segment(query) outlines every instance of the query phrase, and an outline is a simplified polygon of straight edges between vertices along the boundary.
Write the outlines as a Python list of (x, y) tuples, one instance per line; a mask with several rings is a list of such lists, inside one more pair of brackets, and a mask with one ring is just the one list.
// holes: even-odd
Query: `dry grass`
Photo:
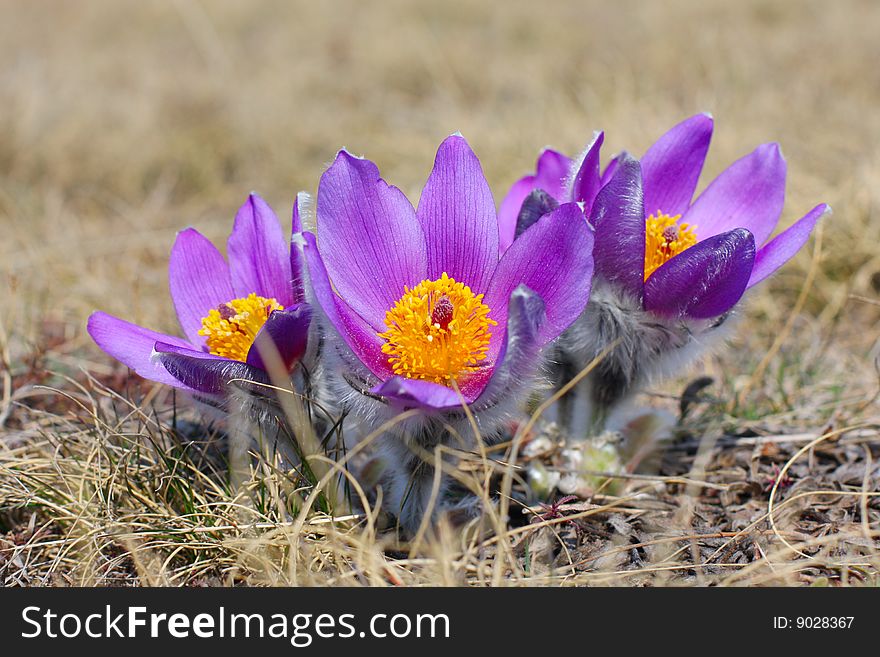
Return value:
[[(179, 2), (6, 3), (0, 30), (0, 213), (5, 239), (0, 249), (0, 344), (3, 363), (0, 408), (0, 580), (7, 584), (654, 584), (877, 583), (880, 519), (877, 429), (880, 201), (880, 41), (880, 6), (872, 2), (823, 2), (509, 3), (385, 3)], [(501, 528), (484, 540), (472, 532), (452, 532), (417, 545), (400, 545), (371, 513), (334, 521), (308, 504), (310, 490), (297, 475), (273, 466), (272, 456), (231, 469), (225, 443), (190, 405), (161, 388), (130, 378), (92, 345), (83, 326), (95, 307), (162, 330), (175, 330), (164, 264), (176, 230), (191, 223), (220, 243), (244, 194), (255, 188), (284, 216), (297, 190), (312, 190), (322, 169), (341, 145), (374, 158), (388, 178), (417, 195), (441, 137), (460, 129), (477, 150), (496, 195), (531, 166), (538, 147), (546, 143), (574, 153), (597, 127), (606, 129), (609, 153), (626, 147), (637, 153), (682, 116), (711, 110), (718, 125), (704, 180), (761, 141), (779, 140), (790, 163), (785, 225), (822, 200), (836, 210), (817, 241), (751, 297), (732, 349), (705, 361), (696, 372), (716, 379), (707, 397), (683, 420), (655, 478), (621, 478), (564, 518)], [(648, 403), (674, 407), (683, 379), (651, 392)], [(795, 483), (764, 491), (774, 465)]]

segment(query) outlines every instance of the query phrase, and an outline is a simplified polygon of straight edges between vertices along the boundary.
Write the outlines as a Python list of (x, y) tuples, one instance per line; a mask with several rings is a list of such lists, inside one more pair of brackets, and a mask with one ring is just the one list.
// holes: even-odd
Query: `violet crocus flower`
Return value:
[[(819, 204), (771, 241), (784, 204), (786, 165), (778, 144), (763, 144), (727, 168), (692, 202), (713, 132), (713, 119), (703, 113), (683, 121), (660, 138), (639, 161), (624, 153), (613, 160), (599, 179), (599, 188), (586, 211), (595, 232), (596, 275), (589, 306), (561, 342), (566, 359), (575, 373), (616, 339), (620, 343), (584, 382), (594, 406), (588, 414), (595, 421), (604, 419), (608, 410), (640, 384), (665, 375), (689, 361), (710, 342), (744, 293), (776, 271), (804, 245), (819, 219), (831, 211), (827, 204)], [(597, 180), (598, 157), (592, 158), (593, 147), (588, 152), (590, 180)], [(582, 418), (573, 422), (579, 432), (590, 422)], [(510, 193), (522, 196), (526, 182)]]
[(830, 211), (828, 204), (820, 204), (772, 240), (768, 240), (778, 224), (785, 198), (786, 163), (777, 143), (763, 144), (728, 167), (692, 202), (713, 129), (712, 117), (702, 114), (687, 119), (662, 136), (644, 155), (640, 164), (626, 154), (617, 158), (616, 170), (594, 204), (590, 219), (596, 230), (596, 273), (643, 301), (643, 309), (661, 316), (706, 319), (721, 316), (733, 307), (746, 290), (763, 281), (797, 253), (809, 237), (818, 220)]
[[(225, 397), (231, 380), (262, 383), (270, 382), (266, 370), (279, 363), (289, 372), (305, 352), (312, 309), (304, 302), (299, 251), (290, 249), (273, 211), (259, 196), (252, 194), (238, 212), (227, 245), (229, 263), (208, 239), (192, 228), (179, 232), (171, 252), (169, 270), (170, 292), (185, 339), (147, 329), (100, 311), (93, 313), (88, 320), (88, 331), (100, 348), (145, 378), (180, 388), (206, 400)], [(300, 232), (298, 209), (294, 207), (294, 231)]]
[[(442, 143), (416, 210), (400, 190), (383, 181), (375, 164), (341, 150), (320, 181), (317, 202), (318, 237), (304, 232), (302, 242), (314, 297), (341, 340), (326, 349), (340, 358), (331, 387), (334, 396), (372, 427), (403, 409), (416, 409), (419, 417), (385, 438), (385, 505), (410, 529), (418, 525), (430, 495), (432, 474), (406, 446), (428, 449), (452, 440), (451, 432), (466, 438), (473, 435), (461, 405), (467, 403), (486, 440), (492, 440), (500, 420), (530, 391), (542, 365), (541, 350), (571, 324), (587, 304), (592, 274), (592, 235), (577, 204), (565, 204), (532, 225), (501, 258), (495, 203), (476, 156), (462, 136), (452, 135)], [(412, 488), (403, 509), (404, 492)]]

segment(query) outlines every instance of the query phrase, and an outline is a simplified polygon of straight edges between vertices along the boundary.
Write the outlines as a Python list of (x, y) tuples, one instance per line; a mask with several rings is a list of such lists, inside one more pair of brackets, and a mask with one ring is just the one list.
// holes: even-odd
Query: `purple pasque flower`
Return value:
[(640, 163), (626, 154), (619, 155), (607, 183), (596, 196), (589, 217), (596, 231), (596, 273), (641, 300), (646, 311), (666, 317), (706, 319), (723, 315), (733, 307), (745, 291), (771, 275), (802, 247), (820, 218), (831, 211), (827, 204), (820, 204), (769, 242), (784, 205), (786, 165), (778, 144), (763, 144), (728, 167), (692, 202), (712, 134), (712, 117), (702, 114), (687, 119), (663, 135), (645, 154)]
[[(288, 372), (305, 352), (312, 309), (304, 302), (300, 256), (298, 249), (291, 250), (273, 211), (258, 195), (252, 194), (238, 212), (227, 245), (228, 263), (210, 241), (192, 227), (179, 232), (171, 252), (169, 270), (170, 292), (185, 339), (152, 331), (100, 311), (94, 312), (88, 320), (88, 331), (100, 348), (145, 378), (203, 395), (222, 396), (233, 379), (268, 383), (267, 369), (272, 369), (276, 354)], [(293, 226), (295, 232), (300, 232), (299, 211), (295, 204)]]
[(784, 204), (786, 164), (777, 144), (764, 144), (736, 162), (716, 178), (696, 200), (691, 202), (705, 161), (713, 130), (713, 118), (701, 113), (678, 124), (656, 141), (638, 162), (625, 153), (613, 158), (600, 174), (600, 149), (605, 135), (599, 131), (577, 161), (546, 148), (538, 159), (536, 172), (515, 182), (498, 210), (503, 248), (513, 242), (521, 228), (561, 202), (579, 202), (596, 230), (596, 272), (644, 301), (645, 310), (661, 314), (701, 319), (721, 315), (734, 305), (746, 290), (768, 277), (803, 246), (819, 219), (831, 209), (821, 203), (770, 242)]
[(315, 298), (342, 339), (343, 377), (349, 393), (385, 401), (393, 408), (417, 408), (428, 412), (461, 409), (461, 398), (475, 410), (495, 405), (501, 398), (514, 399), (540, 368), (540, 349), (563, 332), (583, 310), (589, 296), (592, 273), (592, 235), (577, 204), (564, 204), (532, 225), (502, 257), (499, 247), (499, 227), (493, 198), (478, 159), (462, 136), (452, 135), (441, 144), (416, 210), (399, 189), (384, 182), (375, 164), (342, 151), (321, 178), (316, 205), (320, 244), (313, 234), (304, 232), (302, 244)]
[[(576, 372), (610, 346), (615, 345), (580, 384), (567, 405), (571, 434), (578, 436), (600, 428), (612, 410), (642, 384), (668, 376), (683, 367), (727, 331), (726, 318), (747, 289), (768, 277), (803, 246), (819, 218), (831, 210), (821, 203), (776, 238), (767, 241), (776, 226), (784, 201), (786, 166), (777, 144), (764, 144), (731, 165), (692, 202), (714, 128), (712, 118), (703, 114), (688, 118), (661, 137), (639, 161), (623, 152), (606, 167), (587, 215), (595, 231), (595, 278), (588, 308), (559, 341), (559, 359)], [(526, 214), (528, 198), (520, 215)]]

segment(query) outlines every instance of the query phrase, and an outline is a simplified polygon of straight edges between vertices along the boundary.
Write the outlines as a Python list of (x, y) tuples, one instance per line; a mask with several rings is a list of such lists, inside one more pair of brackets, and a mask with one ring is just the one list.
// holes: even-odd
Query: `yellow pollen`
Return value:
[(671, 216), (658, 212), (647, 217), (646, 226), (644, 280), (647, 280), (654, 271), (670, 259), (697, 243), (696, 227), (688, 224), (677, 224), (682, 215)]
[(208, 315), (202, 319), (202, 327), (198, 333), (206, 338), (206, 344), (211, 354), (225, 357), (238, 361), (246, 361), (248, 352), (255, 339), (257, 334), (273, 311), (284, 309), (275, 298), (265, 298), (252, 293), (247, 297), (235, 299), (220, 305), (215, 309), (210, 310)]
[(389, 363), (397, 375), (448, 385), (463, 375), (479, 370), (485, 363), (491, 333), (489, 327), (498, 323), (488, 317), (489, 307), (482, 303), (483, 294), (475, 295), (469, 287), (455, 281), (444, 272), (441, 278), (433, 281), (425, 280), (411, 289), (405, 287), (403, 296), (386, 314), (385, 323), (388, 330), (378, 335), (386, 341), (381, 350), (389, 356)]

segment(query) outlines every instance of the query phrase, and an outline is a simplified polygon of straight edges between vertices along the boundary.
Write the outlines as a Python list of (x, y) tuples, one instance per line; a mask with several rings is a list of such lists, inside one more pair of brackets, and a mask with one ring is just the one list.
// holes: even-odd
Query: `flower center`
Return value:
[(202, 327), (198, 333), (206, 338), (206, 343), (211, 354), (245, 362), (250, 348), (257, 334), (273, 311), (283, 309), (276, 299), (262, 297), (252, 293), (247, 297), (235, 299), (219, 305), (216, 309), (210, 310), (207, 316), (202, 319)]
[(378, 335), (387, 341), (382, 347), (383, 353), (387, 354), (394, 373), (408, 378), (427, 380), (446, 385), (467, 373), (476, 371), (484, 364), (491, 335), (489, 327), (498, 323), (487, 316), (491, 309), (482, 302), (484, 294), (474, 295), (470, 288), (443, 274), (439, 280), (424, 280), (412, 289), (405, 287), (403, 296), (386, 314), (385, 323), (388, 330)]
[(682, 215), (669, 216), (659, 211), (655, 214), (650, 215), (646, 221), (646, 230), (644, 280), (647, 280), (654, 271), (670, 259), (697, 243), (695, 227), (688, 224), (677, 224)]

